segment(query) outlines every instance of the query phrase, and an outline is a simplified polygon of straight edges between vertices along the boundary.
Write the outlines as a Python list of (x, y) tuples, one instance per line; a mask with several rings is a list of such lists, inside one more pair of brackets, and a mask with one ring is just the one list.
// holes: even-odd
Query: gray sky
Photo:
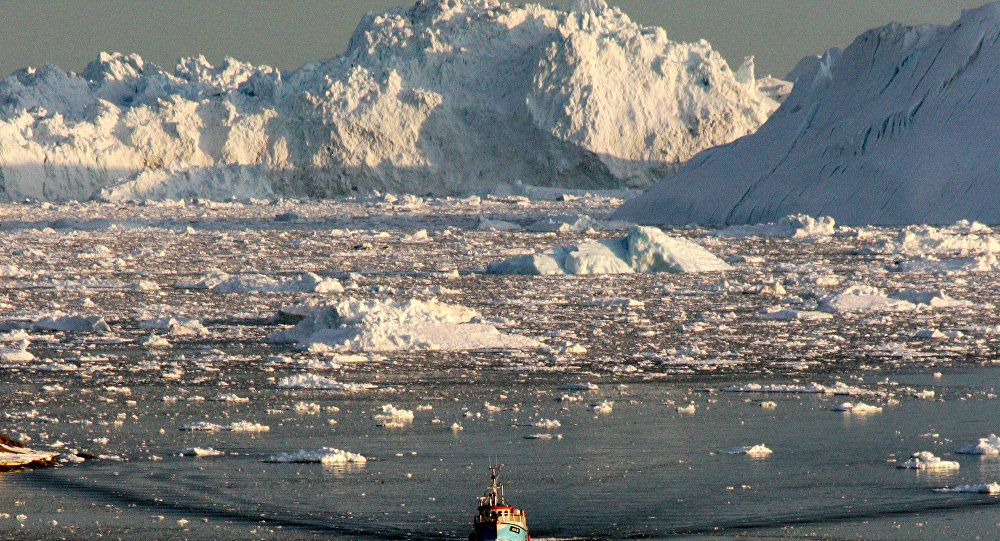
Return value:
[[(226, 56), (287, 69), (342, 53), (349, 37), (364, 12), (413, 3), (412, 0), (128, 0), (0, 0), (0, 78), (19, 68), (53, 62), (68, 70), (80, 72), (101, 50), (135, 53), (172, 71), (177, 57), (203, 54), (214, 64)], [(758, 74), (784, 75), (802, 56), (819, 53), (832, 46), (845, 47), (854, 37), (865, 30), (894, 21), (910, 24), (951, 22), (959, 17), (961, 9), (978, 6), (983, 0), (609, 0), (641, 24), (664, 27), (670, 39), (688, 41), (706, 38), (732, 64), (738, 65), (744, 55), (755, 55)], [(544, 4), (568, 5), (568, 0), (542, 0)]]

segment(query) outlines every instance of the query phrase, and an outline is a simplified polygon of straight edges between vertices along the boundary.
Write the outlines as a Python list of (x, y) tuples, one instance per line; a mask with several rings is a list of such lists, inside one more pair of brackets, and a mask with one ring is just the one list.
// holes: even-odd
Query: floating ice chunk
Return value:
[(339, 281), (329, 278), (323, 278), (311, 272), (306, 272), (293, 277), (283, 278), (285, 277), (273, 278), (260, 274), (241, 274), (228, 277), (210, 288), (213, 293), (271, 293), (294, 292), (337, 293), (345, 292)]
[(717, 271), (729, 270), (730, 266), (691, 240), (668, 236), (657, 227), (632, 226), (626, 238), (587, 242), (573, 247), (556, 247), (539, 253), (514, 257), (487, 265), (487, 272), (495, 274), (521, 274), (540, 275), (563, 274), (607, 274), (641, 272), (673, 272), (677, 273)]
[(972, 306), (972, 302), (966, 300), (950, 298), (943, 290), (924, 290), (904, 289), (891, 294), (893, 298), (905, 300), (913, 303), (917, 305), (924, 305), (933, 308), (944, 308), (967, 307)]
[(750, 446), (741, 446), (719, 451), (724, 454), (737, 454), (748, 455), (752, 457), (766, 457), (774, 452), (763, 444), (758, 444)]
[(235, 432), (266, 432), (270, 430), (269, 426), (257, 423), (246, 421), (238, 421), (222, 427), (223, 429)]
[(778, 407), (777, 406), (776, 402), (770, 401), (762, 401), (760, 405), (761, 408), (766, 409), (775, 409)]
[(976, 443), (959, 447), (955, 452), (959, 454), (986, 455), (995, 455), (1000, 454), (1000, 438), (992, 433), (987, 436), (979, 439)]
[(539, 232), (583, 232), (603, 229), (603, 223), (586, 215), (577, 215), (575, 216), (549, 217), (535, 222), (524, 228), (528, 231)]
[(532, 426), (539, 428), (543, 428), (548, 430), (557, 428), (561, 427), (560, 421), (552, 419), (543, 419), (545, 418), (539, 420), (532, 423)]
[(11, 362), (27, 362), (32, 360), (36, 357), (31, 353), (27, 351), (27, 347), (31, 344), (27, 338), (23, 338), (11, 347), (0, 348), (0, 361)]
[(905, 311), (911, 311), (916, 309), (916, 305), (912, 302), (905, 300), (891, 298), (877, 288), (864, 285), (852, 285), (840, 293), (832, 294), (820, 300), (819, 309), (826, 312), (840, 313), (845, 312)]
[(269, 426), (246, 421), (240, 421), (225, 425), (218, 424), (204, 421), (185, 424), (179, 429), (185, 431), (222, 431), (245, 432), (266, 432), (270, 430)]
[(382, 412), (374, 416), (378, 426), (389, 428), (401, 428), (413, 422), (414, 418), (414, 411), (397, 408), (391, 404), (387, 404), (382, 407)]
[(563, 438), (562, 434), (540, 433), (535, 433), (533, 434), (527, 434), (523, 436), (524, 439), (533, 440), (550, 440), (555, 439), (560, 440)]
[(171, 336), (203, 336), (210, 333), (198, 319), (192, 319), (180, 317), (160, 317), (158, 318), (146, 319), (139, 322), (139, 328), (144, 329), (167, 330)]
[(488, 219), (481, 216), (476, 225), (476, 229), (482, 231), (488, 231), (492, 230), (499, 231), (517, 231), (523, 229), (519, 224), (501, 220)]
[(920, 329), (913, 333), (914, 338), (933, 339), (959, 338), (965, 335), (960, 331), (943, 331), (936, 329)]
[(569, 355), (579, 355), (587, 353), (586, 347), (573, 342), (566, 341), (556, 345), (552, 349), (556, 354)]
[(963, 493), (984, 494), (995, 495), (1000, 494), (1000, 483), (992, 482), (994, 483), (990, 483), (967, 485), (958, 485), (953, 487), (949, 487), (934, 489), (935, 492), (946, 493)]
[(183, 425), (180, 430), (189, 431), (216, 431), (225, 429), (222, 425), (205, 421), (200, 421), (193, 423), (187, 423)]
[(590, 404), (590, 409), (596, 413), (601, 414), (609, 414), (612, 412), (614, 403), (610, 401), (600, 401), (602, 402)]
[(963, 258), (945, 258), (941, 259), (930, 255), (925, 255), (898, 261), (888, 265), (887, 269), (893, 272), (943, 274), (977, 272), (990, 272), (1000, 269), (1000, 264), (993, 253), (985, 254)]
[(804, 320), (811, 321), (833, 319), (832, 314), (810, 310), (801, 310), (786, 308), (775, 307), (767, 310), (766, 312), (759, 314), (759, 318), (767, 320)]
[(227, 280), (232, 276), (228, 274), (220, 272), (214, 272), (205, 275), (199, 280), (187, 282), (178, 282), (174, 284), (173, 288), (186, 289), (212, 289), (217, 285)]
[(154, 333), (150, 333), (142, 342), (142, 345), (148, 348), (167, 348), (171, 347), (170, 342), (164, 338), (159, 336)]
[(883, 407), (869, 405), (862, 402), (852, 404), (851, 402), (844, 402), (831, 408), (832, 411), (844, 412), (859, 415), (864, 415), (872, 413), (878, 413), (882, 412)]
[(483, 349), (497, 348), (510, 349), (541, 347), (537, 341), (515, 334), (502, 333), (493, 325), (482, 321), (482, 316), (476, 311), (463, 306), (443, 303), (434, 299), (427, 301), (412, 299), (406, 301), (374, 300), (365, 301), (348, 298), (333, 303), (318, 306), (292, 329), (273, 333), (267, 337), (268, 341), (282, 343), (293, 342), (303, 349), (313, 344), (322, 344), (336, 351), (378, 351), (435, 349), (448, 350)]
[(213, 456), (221, 456), (225, 454), (223, 451), (216, 450), (210, 447), (206, 448), (194, 447), (186, 448), (179, 450), (176, 454), (180, 456), (208, 457)]
[(343, 383), (321, 376), (307, 373), (282, 378), (277, 384), (277, 388), (300, 389), (315, 389), (354, 392), (375, 389), (376, 385), (365, 383)]
[(593, 383), (587, 382), (581, 382), (577, 383), (572, 383), (564, 384), (559, 387), (560, 390), (577, 391), (586, 391), (595, 392), (599, 390), (599, 386)]
[(47, 465), (51, 464), (59, 456), (59, 452), (34, 450), (25, 446), (20, 442), (4, 435), (0, 433), (0, 470), (10, 468), (14, 468), (26, 466)]
[(301, 450), (295, 453), (281, 453), (277, 455), (267, 457), (263, 462), (276, 463), (318, 463), (332, 465), (359, 464), (365, 464), (368, 460), (362, 455), (334, 448), (323, 447), (321, 449), (309, 451)]
[(770, 236), (798, 238), (815, 240), (835, 234), (835, 222), (832, 217), (826, 216), (816, 218), (803, 214), (785, 215), (774, 223), (730, 226), (717, 232), (716, 235), (726, 237)]
[(861, 395), (865, 396), (877, 394), (875, 392), (853, 386), (837, 381), (832, 385), (828, 386), (812, 382), (806, 385), (788, 384), (764, 384), (752, 383), (723, 387), (721, 390), (725, 392), (748, 392), (771, 393), (816, 393), (840, 395)]
[(459, 422), (454, 422), (450, 427), (451, 431), (455, 432), (459, 432), (465, 429), (464, 428), (461, 424), (457, 423)]
[(234, 393), (226, 393), (222, 394), (218, 394), (208, 398), (209, 401), (223, 402), (238, 403), (245, 403), (249, 402), (249, 398), (245, 397), (241, 397)]
[(619, 307), (640, 307), (645, 306), (644, 302), (639, 300), (628, 298), (598, 298), (594, 299), (586, 300), (577, 303), (581, 306)]
[(1000, 251), (1000, 242), (992, 236), (989, 228), (976, 223), (958, 222), (953, 227), (941, 228), (925, 225), (911, 225), (900, 231), (895, 239), (883, 242), (879, 248), (882, 253), (896, 253), (920, 256), (939, 256), (966, 257), (976, 254), (994, 254)]
[(110, 328), (102, 316), (53, 315), (44, 317), (31, 325), (31, 330), (56, 331), (99, 332), (103, 333), (110, 332)]
[(676, 412), (681, 413), (688, 414), (692, 415), (696, 413), (696, 407), (694, 403), (690, 403), (685, 406), (678, 406), (675, 408)]
[(903, 462), (897, 463), (897, 468), (906, 469), (958, 469), (960, 466), (959, 462), (944, 460), (928, 451), (921, 451), (912, 454), (910, 459)]
[(292, 408), (295, 413), (300, 414), (316, 414), (320, 413), (321, 409), (320, 405), (315, 403), (297, 402)]

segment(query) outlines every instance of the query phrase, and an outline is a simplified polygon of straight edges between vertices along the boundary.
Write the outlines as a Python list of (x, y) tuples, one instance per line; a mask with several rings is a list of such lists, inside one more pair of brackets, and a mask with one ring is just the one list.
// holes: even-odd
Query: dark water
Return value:
[[(851, 538), (936, 538), (960, 521), (964, 532), (989, 534), (1000, 519), (995, 496), (938, 494), (932, 488), (1000, 480), (1000, 458), (951, 455), (955, 448), (997, 429), (998, 402), (980, 392), (997, 380), (997, 369), (978, 369), (951, 374), (924, 382), (920, 375), (898, 377), (902, 382), (934, 384), (943, 401), (903, 399), (879, 413), (859, 417), (828, 410), (848, 397), (687, 392), (692, 387), (643, 382), (622, 388), (607, 384), (578, 403), (556, 402), (558, 381), (544, 378), (498, 382), (474, 394), (465, 386), (426, 386), (395, 394), (355, 396), (316, 391), (275, 392), (246, 404), (195, 403), (188, 409), (141, 398), (152, 389), (132, 388), (140, 409), (138, 419), (107, 431), (126, 462), (104, 461), (3, 475), (0, 507), (12, 515), (0, 521), (0, 533), (15, 537), (108, 537), (451, 538), (465, 536), (490, 455), (502, 460), (509, 501), (526, 509), (534, 536), (612, 538), (688, 535), (743, 536), (828, 535)], [(268, 454), (327, 446), (343, 448), (374, 458), (365, 465), (352, 467), (261, 463)], [(222, 409), (230, 419), (251, 419), (273, 427), (260, 434), (183, 432), (176, 429), (188, 420), (219, 417)], [(895, 462), (923, 449), (961, 462), (960, 471), (926, 472), (896, 469)], [(400, 429), (375, 428), (372, 413), (384, 402), (411, 409), (429, 403), (434, 410), (417, 412), (414, 424)], [(266, 412), (266, 406), (300, 400), (341, 408), (341, 412), (310, 415)], [(560, 420), (562, 439), (528, 440), (522, 436), (543, 430), (518, 425), (540, 417)], [(717, 453), (722, 449), (764, 442), (775, 453), (763, 459)], [(188, 446), (211, 446), (227, 454), (219, 457), (176, 457), (170, 453)], [(486, 414), (477, 398), (502, 395), (501, 411)], [(594, 414), (587, 406), (596, 399), (615, 402), (611, 414)], [(696, 414), (678, 413), (670, 402), (696, 404)], [(456, 419), (466, 428), (455, 434), (447, 427)], [(761, 399), (776, 401), (775, 410), (760, 408)], [(463, 406), (484, 416), (464, 419)], [(61, 414), (72, 415), (72, 405), (66, 404)], [(333, 430), (325, 420), (339, 419)]]

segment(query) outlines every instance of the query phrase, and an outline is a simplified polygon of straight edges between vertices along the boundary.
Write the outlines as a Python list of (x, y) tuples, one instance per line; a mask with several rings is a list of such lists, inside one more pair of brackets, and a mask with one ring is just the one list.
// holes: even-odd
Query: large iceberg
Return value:
[(57, 200), (99, 197), (111, 200), (200, 197), (332, 196), (373, 190), (444, 194), (476, 191), (521, 180), (533, 184), (592, 188), (647, 185), (699, 151), (755, 131), (778, 104), (758, 88), (751, 59), (735, 72), (707, 42), (681, 43), (669, 40), (664, 29), (640, 26), (602, 0), (578, 0), (570, 11), (533, 4), (520, 5), (492, 0), (420, 0), (413, 5), (363, 17), (343, 54), (287, 72), (228, 59), (214, 67), (203, 57), (181, 58), (173, 74), (134, 55), (103, 53), (80, 74), (68, 73), (54, 65), (20, 70), (0, 82), (0, 197)]
[(951, 26), (923, 25), (914, 27), (892, 24), (863, 33), (846, 50), (829, 50), (805, 72), (805, 66), (796, 74), (797, 84), (782, 105), (757, 132), (732, 143), (702, 152), (641, 196), (625, 203), (613, 218), (651, 224), (743, 224), (773, 221), (789, 214), (827, 215), (844, 224), (877, 224), (952, 223), (961, 218), (1000, 224), (1000, 184), (996, 180), (996, 160), (1000, 147), (995, 128), (1000, 118), (1000, 76), (1000, 51), (995, 38), (1000, 32), (1000, 4), (995, 3), (964, 12)]
[(627, 237), (587, 242), (571, 247), (556, 247), (537, 253), (513, 257), (489, 264), (486, 269), (488, 273), (499, 274), (554, 275), (559, 274), (609, 274), (643, 272), (693, 272), (722, 271), (730, 269), (729, 265), (691, 240), (669, 236), (656, 227), (636, 226), (631, 228)]

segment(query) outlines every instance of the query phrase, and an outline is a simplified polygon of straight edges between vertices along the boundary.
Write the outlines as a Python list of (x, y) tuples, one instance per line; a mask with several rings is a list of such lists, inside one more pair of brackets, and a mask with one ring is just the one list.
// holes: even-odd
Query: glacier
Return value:
[(669, 40), (664, 29), (640, 26), (602, 0), (577, 0), (569, 11), (532, 4), (516, 6), (493, 0), (420, 0), (413, 5), (363, 17), (343, 54), (289, 71), (247, 64), (231, 58), (214, 67), (203, 56), (180, 59), (173, 74), (134, 55), (104, 52), (78, 75), (51, 65), (20, 70), (0, 81), (0, 200), (126, 200), (204, 198), (217, 200), (286, 197), (328, 197), (381, 191), (441, 195), (473, 193), (515, 183), (588, 189), (647, 186), (702, 150), (755, 131), (776, 108), (788, 85), (755, 79), (752, 58), (733, 71), (708, 42), (682, 43)]
[(801, 213), (831, 217), (843, 225), (951, 224), (962, 219), (1000, 224), (1000, 183), (996, 182), (996, 123), (1000, 115), (1000, 78), (994, 76), (1000, 65), (1000, 5), (995, 3), (964, 12), (952, 25), (907, 26), (892, 24), (865, 32), (843, 51), (831, 49), (818, 58), (805, 58), (788, 77), (798, 80), (788, 98), (758, 131), (726, 145), (704, 151), (643, 194), (626, 202), (612, 217), (647, 224), (687, 224), (722, 225), (773, 222), (786, 215)]

